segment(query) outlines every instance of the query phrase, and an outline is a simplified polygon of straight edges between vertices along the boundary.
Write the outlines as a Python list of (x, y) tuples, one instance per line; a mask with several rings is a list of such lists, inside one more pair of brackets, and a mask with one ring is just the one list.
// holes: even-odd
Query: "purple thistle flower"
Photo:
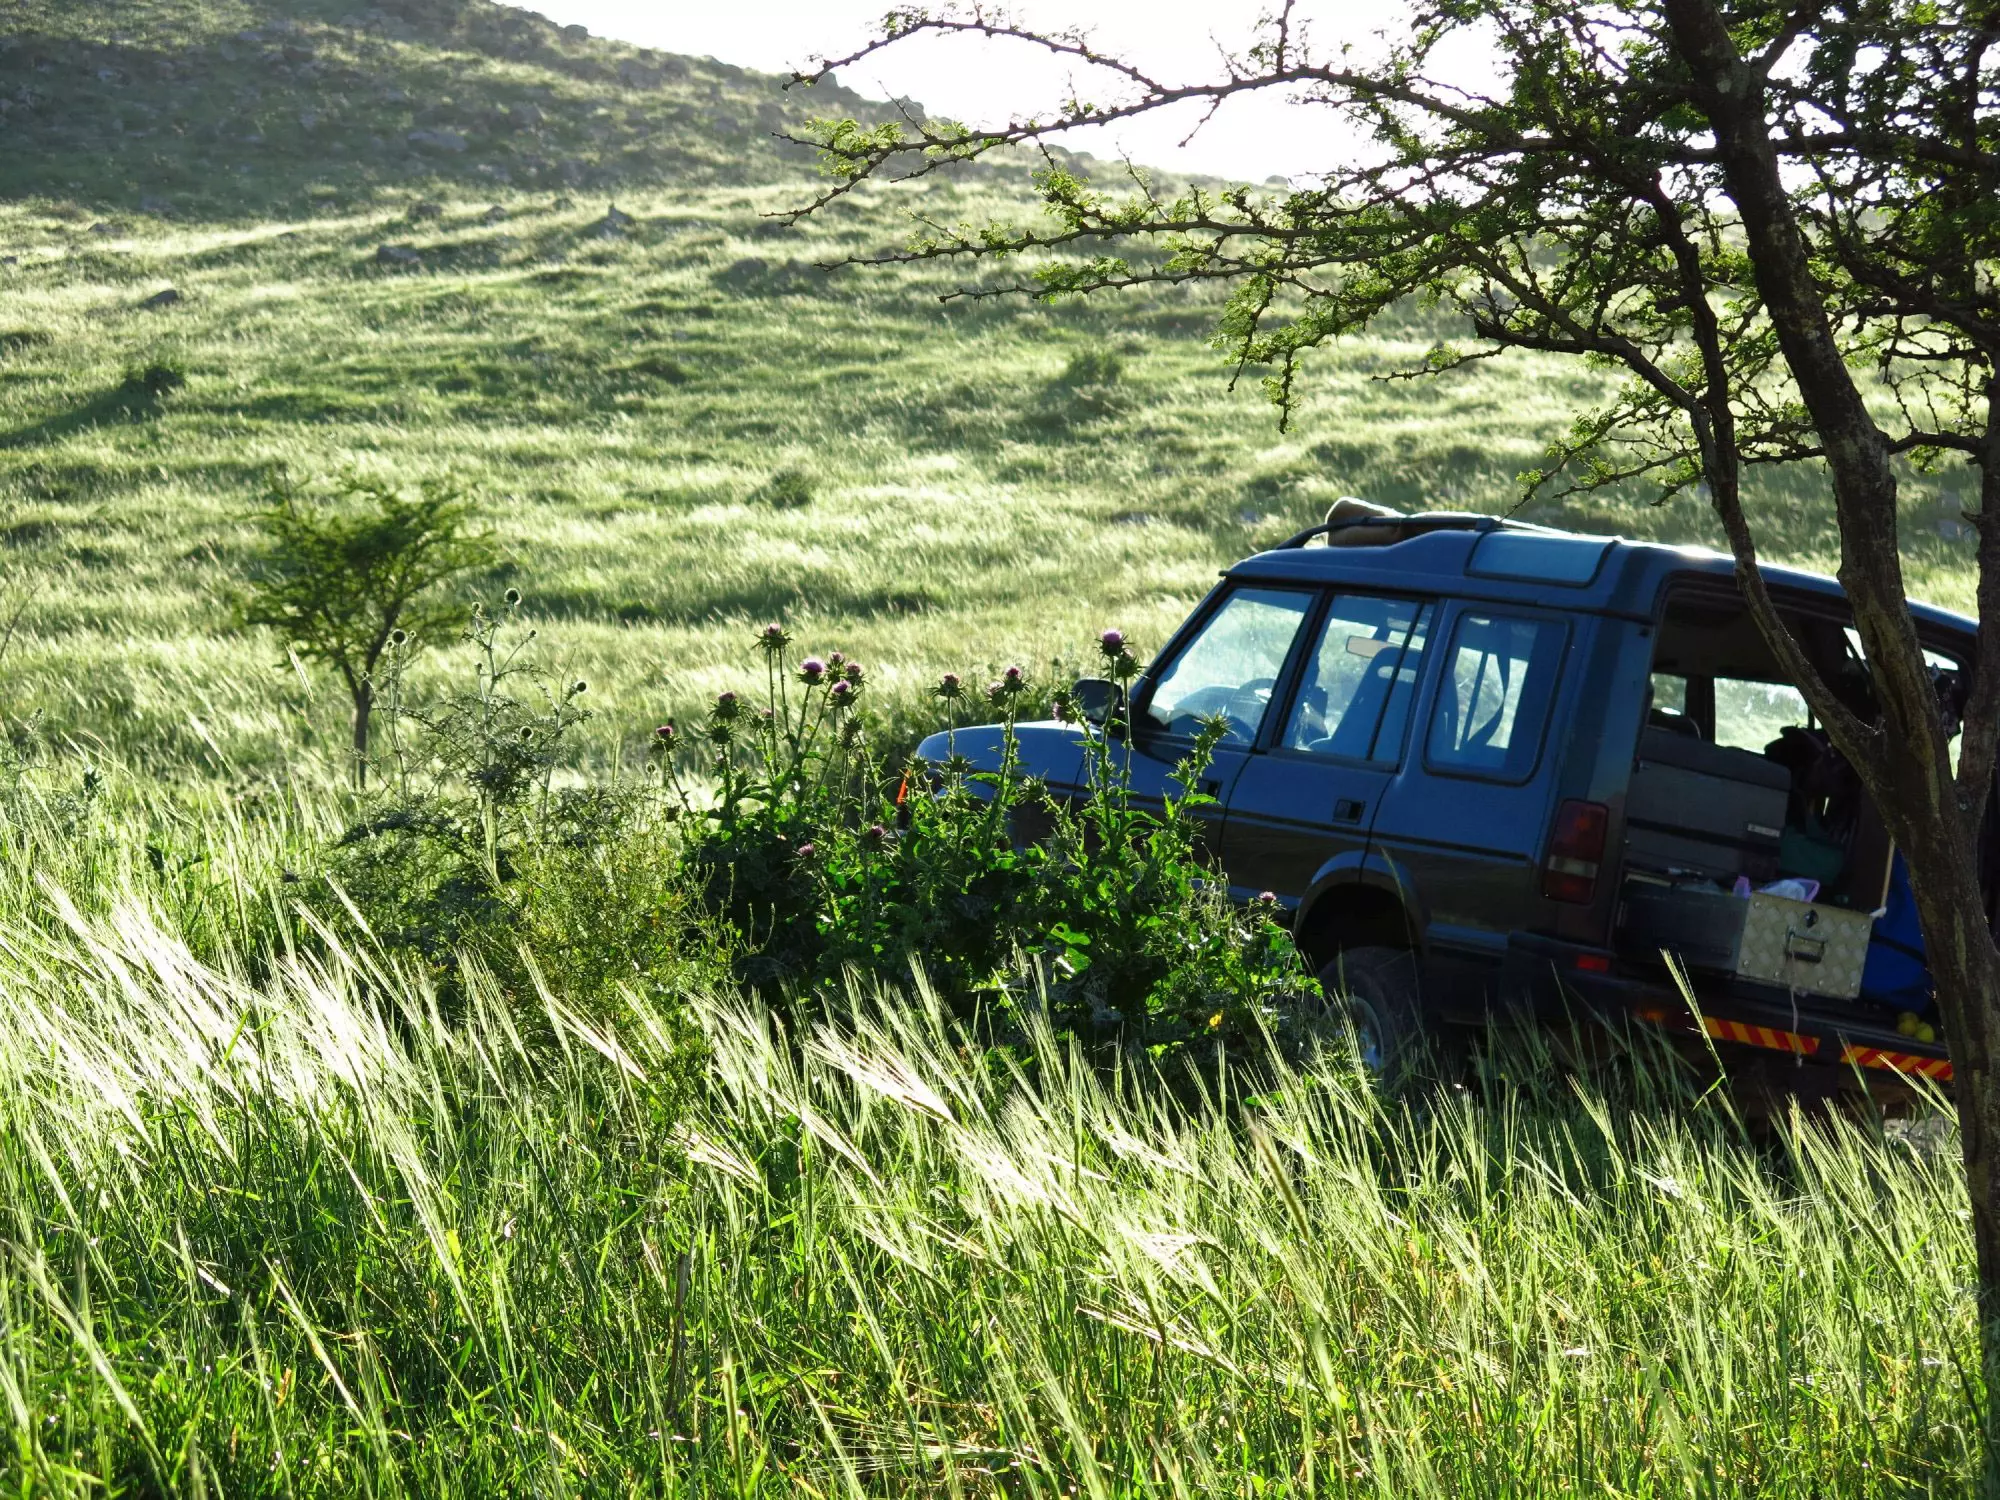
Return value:
[(1100, 636), (1099, 647), (1102, 655), (1109, 659), (1116, 659), (1124, 654), (1126, 646), (1124, 633), (1116, 628), (1103, 631)]
[(809, 841), (799, 845), (795, 852), (798, 859), (802, 860), (810, 860), (816, 853), (816, 845)]
[(836, 650), (829, 653), (828, 660), (829, 667), (836, 670), (841, 668), (846, 661), (844, 654), (840, 651)]
[(859, 662), (847, 662), (844, 667), (844, 675), (845, 681), (854, 686), (859, 687), (864, 679), (864, 670)]
[(829, 700), (835, 709), (844, 709), (850, 707), (855, 700), (856, 689), (852, 683), (844, 679), (834, 683), (829, 694)]
[(825, 662), (816, 657), (808, 657), (800, 664), (799, 673), (800, 679), (809, 685), (817, 684), (825, 675), (827, 670)]
[(774, 656), (783, 651), (792, 638), (780, 623), (774, 622), (763, 628), (758, 637), (758, 645), (768, 655)]
[(676, 726), (669, 720), (655, 728), (654, 735), (656, 740), (665, 745), (671, 745), (677, 735)]
[(934, 691), (934, 696), (944, 701), (955, 701), (963, 696), (963, 687), (962, 680), (957, 673), (946, 672), (941, 678), (938, 686)]
[(740, 711), (740, 703), (736, 694), (732, 691), (723, 691), (716, 699), (711, 715), (719, 722), (727, 723), (737, 718)]

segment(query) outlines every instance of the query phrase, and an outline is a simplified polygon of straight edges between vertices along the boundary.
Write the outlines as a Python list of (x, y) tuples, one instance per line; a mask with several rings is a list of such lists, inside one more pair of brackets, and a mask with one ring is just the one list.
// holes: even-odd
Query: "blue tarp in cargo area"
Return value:
[(1932, 987), (1914, 896), (1903, 855), (1899, 852), (1894, 857), (1884, 915), (1875, 921), (1862, 979), (1861, 994), (1866, 998), (1897, 1006), (1901, 1011), (1924, 1012), (1932, 1001)]

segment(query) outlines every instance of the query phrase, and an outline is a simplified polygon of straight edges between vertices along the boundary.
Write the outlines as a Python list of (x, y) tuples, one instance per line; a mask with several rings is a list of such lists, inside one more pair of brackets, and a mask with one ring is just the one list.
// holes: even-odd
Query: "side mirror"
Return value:
[(1110, 679), (1092, 677), (1079, 679), (1074, 685), (1072, 692), (1073, 700), (1081, 717), (1093, 725), (1103, 727), (1123, 718), (1126, 694), (1122, 685)]

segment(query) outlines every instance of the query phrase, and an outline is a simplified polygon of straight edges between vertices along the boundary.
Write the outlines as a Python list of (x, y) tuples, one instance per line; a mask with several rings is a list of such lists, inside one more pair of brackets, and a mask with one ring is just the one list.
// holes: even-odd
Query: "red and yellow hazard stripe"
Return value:
[(1820, 1048), (1820, 1039), (1790, 1032), (1704, 1015), (1700, 1018), (1707, 1034), (1716, 1039), (1762, 1047), (1803, 1056), (1813, 1056)]
[[(1700, 1017), (1702, 1028), (1711, 1038), (1804, 1056), (1815, 1056), (1821, 1048), (1820, 1038), (1704, 1015)], [(1941, 1082), (1952, 1080), (1953, 1069), (1949, 1059), (1922, 1056), (1873, 1047), (1844, 1044), (1838, 1063), (1899, 1072)], [(1663, 1015), (1648, 1013), (1646, 1019), (1665, 1020)]]
[(1952, 1065), (1947, 1059), (1916, 1056), (1877, 1048), (1848, 1045), (1843, 1048), (1840, 1062), (1912, 1074), (1938, 1081), (1949, 1081), (1953, 1075)]

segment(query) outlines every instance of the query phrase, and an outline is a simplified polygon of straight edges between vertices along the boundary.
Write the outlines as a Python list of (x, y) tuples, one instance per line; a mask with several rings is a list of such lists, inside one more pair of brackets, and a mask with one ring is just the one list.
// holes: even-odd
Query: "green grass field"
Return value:
[[(589, 1016), (471, 975), (472, 1006), (446, 1019), (423, 980), (356, 943), (273, 947), (326, 892), (289, 883), (344, 825), (345, 695), (229, 619), (271, 475), (445, 477), (474, 489), (501, 548), (477, 595), (519, 587), (550, 662), (592, 683), (576, 778), (629, 774), (653, 724), (760, 673), (749, 639), (767, 619), (868, 663), (873, 713), (898, 736), (929, 721), (935, 675), (1021, 664), (1059, 681), (1106, 624), (1155, 646), (1228, 562), (1316, 519), (1336, 495), (1493, 512), (1600, 385), (1590, 371), (1516, 355), (1434, 385), (1382, 381), (1445, 333), (1415, 314), (1321, 357), (1293, 432), (1209, 345), (1216, 300), (1169, 290), (1073, 305), (960, 298), (935, 271), (819, 269), (903, 241), (910, 212), (973, 220), (1019, 210), (1020, 183), (999, 173), (855, 200), (790, 230), (811, 178), (768, 132), (853, 96), (801, 100), (726, 65), (640, 54), (471, 1), (25, 4), (0, 45), (0, 698), (0, 1064), (8, 1110), (0, 1151), (0, 1481), (25, 1494), (1900, 1495), (1963, 1493), (1971, 1472), (1971, 1271), (1950, 1139), (1797, 1121), (1754, 1143), (1717, 1100), (1638, 1108), (1618, 1081), (1385, 1102), (1330, 1054), (1283, 1076), (1225, 1076), (1204, 1096), (1086, 1067), (1051, 1041), (1032, 1058), (983, 1055), (907, 994), (787, 1032), (691, 953), (684, 1002), (714, 1055), (683, 1118), (672, 1030), (643, 1003)], [(1531, 505), (1529, 518), (1680, 541), (1714, 539), (1698, 500), (1630, 491)], [(1969, 554), (1935, 529), (1952, 477), (1910, 476), (1906, 559), (1919, 594), (1966, 606)], [(1751, 505), (1776, 557), (1829, 569), (1837, 560), (1815, 480), (1763, 480)], [(417, 692), (463, 670), (448, 648), (419, 661)]]

